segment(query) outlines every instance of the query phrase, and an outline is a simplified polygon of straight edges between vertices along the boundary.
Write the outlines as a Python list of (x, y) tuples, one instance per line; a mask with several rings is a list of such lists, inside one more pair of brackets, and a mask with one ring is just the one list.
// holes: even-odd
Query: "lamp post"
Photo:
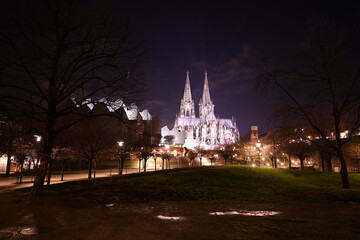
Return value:
[(118, 144), (119, 148), (118, 153), (118, 174), (121, 175), (122, 175), (122, 174), (124, 163), (126, 156), (126, 152), (124, 148), (124, 141), (119, 141)]
[(40, 135), (34, 135), (35, 139), (36, 137), (37, 147), (37, 159), (36, 166), (38, 169), (39, 159), (40, 144), (42, 137)]
[(178, 154), (177, 150), (174, 150), (173, 153), (177, 160), (177, 166), (179, 169), (179, 161)]
[[(34, 136), (36, 139), (36, 152), (37, 156), (36, 163), (34, 163), (34, 167), (33, 165), (34, 171), (36, 167), (37, 170), (39, 166), (40, 148), (41, 136), (39, 135), (34, 135)], [(31, 178), (31, 183), (35, 177), (35, 171), (34, 172), (33, 170), (33, 174)]]
[(156, 153), (157, 153), (155, 149), (153, 150), (154, 164), (154, 171), (158, 170), (157, 169), (156, 166), (156, 160), (157, 158)]

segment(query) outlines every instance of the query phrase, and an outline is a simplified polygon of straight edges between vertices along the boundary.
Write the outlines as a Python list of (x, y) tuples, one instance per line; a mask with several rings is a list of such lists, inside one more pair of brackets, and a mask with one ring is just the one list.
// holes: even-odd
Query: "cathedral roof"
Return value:
[(222, 127), (223, 126), (225, 125), (230, 127), (232, 128), (236, 127), (234, 125), (234, 121), (231, 119), (219, 119), (219, 123)]
[(201, 119), (199, 118), (177, 118), (177, 125), (178, 127), (182, 126), (180, 127), (191, 126), (197, 126), (201, 124)]

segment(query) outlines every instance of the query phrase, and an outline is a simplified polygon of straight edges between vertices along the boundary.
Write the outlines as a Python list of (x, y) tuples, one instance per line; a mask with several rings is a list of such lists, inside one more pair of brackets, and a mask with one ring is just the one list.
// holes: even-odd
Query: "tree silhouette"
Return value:
[[(344, 154), (344, 147), (351, 139), (360, 126), (360, 63), (357, 57), (359, 53), (358, 42), (358, 32), (346, 32), (334, 23), (324, 23), (314, 24), (310, 26), (302, 49), (295, 60), (287, 59), (286, 63), (279, 60), (267, 61), (262, 64), (255, 64), (259, 72), (260, 86), (264, 93), (274, 100), (278, 116), (290, 116), (306, 123), (316, 132), (317, 137), (321, 139), (328, 149), (333, 149), (330, 153), (338, 158), (341, 164), (342, 188), (349, 188), (348, 172)], [(329, 117), (325, 123), (322, 119), (324, 115)], [(341, 135), (344, 130), (348, 130), (347, 136)]]
[[(141, 74), (140, 69), (142, 53), (139, 42), (134, 41), (134, 35), (128, 24), (119, 24), (117, 20), (113, 19), (111, 12), (107, 10), (104, 3), (96, 5), (88, 4), (81, 5), (80, 1), (63, 0), (30, 2), (33, 7), (20, 9), (16, 16), (22, 16), (16, 21), (20, 23), (17, 29), (13, 28), (7, 33), (1, 33), (0, 40), (1, 55), (0, 60), (0, 104), (6, 115), (10, 114), (18, 116), (31, 123), (33, 128), (37, 129), (42, 137), (42, 151), (43, 161), (52, 161), (51, 154), (56, 139), (62, 131), (83, 120), (86, 116), (78, 115), (77, 121), (66, 121), (67, 117), (75, 112), (77, 106), (86, 100), (91, 98), (96, 100), (100, 98), (111, 99), (115, 97), (130, 101), (139, 91), (141, 86), (138, 81)], [(44, 175), (38, 175), (32, 191), (33, 196), (43, 192)], [(30, 11), (36, 9), (36, 14)]]

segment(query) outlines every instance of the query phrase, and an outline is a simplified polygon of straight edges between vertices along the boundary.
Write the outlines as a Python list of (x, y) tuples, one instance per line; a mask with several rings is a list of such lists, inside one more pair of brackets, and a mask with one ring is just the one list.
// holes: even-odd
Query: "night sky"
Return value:
[[(211, 96), (215, 105), (215, 115), (224, 118), (235, 117), (241, 136), (249, 130), (251, 125), (258, 125), (261, 131), (266, 131), (270, 129), (268, 119), (271, 112), (271, 104), (259, 95), (254, 84), (254, 77), (249, 68), (247, 59), (261, 55), (276, 55), (285, 53), (300, 44), (308, 21), (312, 19), (328, 19), (351, 25), (359, 26), (359, 7), (356, 1), (218, 1), (211, 3), (207, 1), (134, 1), (112, 1), (116, 15), (129, 17), (140, 37), (145, 42), (148, 53), (144, 79), (148, 89), (141, 109), (148, 108), (152, 116), (159, 115), (164, 125), (172, 127), (180, 106), (180, 101), (183, 95), (186, 73), (189, 69), (193, 97), (195, 101), (195, 107), (198, 116), (198, 102), (201, 96), (205, 69), (208, 73)], [(3, 8), (0, 13), (5, 15), (7, 10)]]
[(274, 55), (300, 45), (308, 21), (314, 19), (329, 19), (348, 24), (359, 23), (358, 18), (359, 9), (354, 2), (338, 1), (333, 2), (325, 1), (314, 3), (303, 1), (289, 1), (283, 2), (265, 1), (261, 2), (247, 1), (216, 1), (212, 3), (204, 1), (149, 1), (145, 3), (138, 1), (134, 1), (126, 6), (137, 27), (146, 37), (149, 48), (149, 57), (146, 72), (146, 81), (149, 85), (149, 90), (147, 94), (148, 106), (151, 114), (160, 116), (164, 124), (172, 128), (175, 116), (178, 112), (184, 88), (186, 72), (189, 69), (193, 97), (198, 111), (198, 102), (201, 95), (205, 70), (207, 70), (212, 99), (215, 105), (215, 115), (224, 118), (235, 117), (241, 136), (249, 130), (251, 125), (258, 125), (261, 131), (267, 131), (270, 127), (268, 120), (271, 110), (271, 104), (259, 95), (256, 89), (253, 76), (246, 61), (251, 56), (266, 54)]

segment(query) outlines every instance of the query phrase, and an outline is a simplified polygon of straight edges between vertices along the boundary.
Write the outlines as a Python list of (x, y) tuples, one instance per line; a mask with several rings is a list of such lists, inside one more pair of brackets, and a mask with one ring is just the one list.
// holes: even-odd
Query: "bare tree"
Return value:
[[(147, 161), (148, 161), (150, 157), (155, 157), (154, 154), (154, 153), (151, 147), (149, 146), (143, 146), (145, 147), (141, 147), (139, 151), (139, 159), (142, 159), (143, 161), (143, 166), (144, 172), (146, 172), (147, 166)], [(140, 161), (139, 163), (139, 172), (140, 170)]]
[(221, 156), (222, 155), (224, 159), (224, 165), (228, 165), (227, 164), (230, 159), (231, 161), (233, 157), (236, 152), (235, 149), (235, 145), (224, 145), (220, 152)]
[[(107, 124), (102, 117), (92, 119), (88, 119), (81, 124), (73, 131), (74, 137), (74, 144), (75, 150), (79, 152), (81, 156), (87, 160), (88, 164), (88, 178), (91, 178), (92, 174), (92, 169), (95, 178), (96, 164), (96, 160), (104, 153), (109, 149), (115, 148), (116, 144), (116, 135), (115, 135), (111, 125)], [(90, 124), (83, 124), (87, 122)]]
[[(12, 113), (32, 123), (32, 127), (37, 129), (41, 133), (43, 146), (42, 153), (43, 161), (52, 161), (51, 154), (55, 140), (62, 131), (83, 120), (86, 116), (79, 115), (75, 121), (66, 122), (66, 117), (74, 113), (78, 105), (90, 98), (95, 99), (104, 98), (108, 99), (121, 98), (125, 101), (138, 93), (141, 86), (138, 81), (142, 52), (139, 44), (134, 39), (134, 35), (127, 24), (118, 24), (118, 19), (111, 18), (111, 12), (104, 8), (104, 3), (94, 6), (90, 3), (81, 5), (80, 1), (64, 0), (49, 1), (38, 1), (31, 8), (19, 10), (17, 16), (21, 16), (17, 32), (12, 29), (10, 33), (1, 33), (0, 40), (1, 55), (0, 60), (0, 103), (7, 114)], [(44, 174), (36, 176), (32, 194), (37, 196), (43, 192)], [(36, 9), (36, 14), (30, 11)]]
[[(262, 81), (261, 89), (267, 90), (267, 95), (274, 99), (278, 108), (278, 115), (291, 115), (307, 123), (316, 133), (319, 138), (331, 149), (331, 154), (340, 160), (341, 166), (342, 188), (349, 188), (348, 172), (343, 149), (360, 126), (360, 64), (357, 57), (359, 53), (357, 33), (346, 33), (344, 29), (329, 23), (314, 24), (310, 27), (301, 52), (293, 63), (288, 59), (286, 65), (277, 59), (270, 64), (255, 65), (260, 72), (259, 77)], [(322, 121), (323, 116), (328, 116), (327, 122)], [(346, 135), (341, 134), (346, 130), (348, 131)]]
[(302, 170), (304, 170), (304, 163), (305, 159), (309, 157), (314, 154), (315, 150), (315, 147), (308, 141), (303, 141), (299, 142), (296, 142), (287, 144), (284, 149), (285, 149), (287, 153), (298, 158), (300, 161), (300, 165)]
[(118, 174), (121, 175), (122, 175), (124, 167), (124, 164), (126, 160), (130, 159), (130, 150), (125, 146), (118, 146), (121, 147), (117, 150), (118, 164)]

